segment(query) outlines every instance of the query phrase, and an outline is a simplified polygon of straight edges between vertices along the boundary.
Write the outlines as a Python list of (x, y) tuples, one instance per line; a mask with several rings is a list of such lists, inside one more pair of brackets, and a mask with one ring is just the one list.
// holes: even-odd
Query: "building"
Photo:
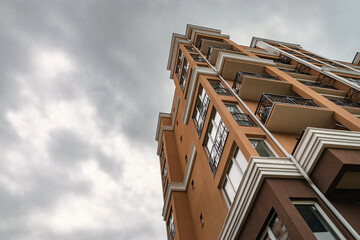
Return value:
[(171, 112), (159, 114), (156, 136), (163, 185), (164, 203), (162, 215), (166, 224), (169, 239), (191, 240), (236, 239), (360, 239), (360, 57), (358, 52), (352, 62), (335, 61), (304, 49), (301, 45), (253, 37), (250, 46), (238, 45), (216, 29), (187, 25), (185, 35), (173, 34), (167, 67), (176, 87)]

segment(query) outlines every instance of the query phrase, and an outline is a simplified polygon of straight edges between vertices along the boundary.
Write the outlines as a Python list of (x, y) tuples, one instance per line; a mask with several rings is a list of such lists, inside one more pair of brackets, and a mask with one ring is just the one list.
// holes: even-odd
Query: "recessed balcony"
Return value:
[(333, 111), (329, 109), (319, 107), (310, 99), (306, 99), (298, 97), (276, 95), (272, 94), (263, 94), (260, 100), (255, 113), (263, 122), (270, 131), (278, 132), (299, 134), (304, 129), (307, 127), (334, 128), (335, 126), (335, 121), (332, 117)]
[(219, 52), (226, 52), (238, 54), (245, 55), (241, 52), (236, 50), (234, 50), (231, 48), (226, 48), (214, 46), (210, 46), (207, 54), (207, 58), (212, 65), (215, 65), (218, 57)]
[(238, 71), (266, 74), (265, 70), (265, 66), (276, 66), (273, 60), (264, 59), (252, 57), (235, 53), (225, 52), (220, 51), (217, 59), (215, 67), (220, 75), (221, 75), (226, 79), (234, 79)]
[(226, 49), (232, 49), (232, 46), (230, 44), (223, 42), (217, 41), (206, 39), (202, 39), (201, 41), (201, 45), (199, 49), (202, 54), (207, 54), (209, 50), (210, 47), (216, 47)]
[(243, 99), (253, 101), (259, 101), (263, 93), (269, 93), (283, 95), (291, 95), (295, 94), (291, 91), (291, 84), (287, 82), (279, 80), (278, 76), (272, 76), (267, 74), (253, 73), (238, 71), (234, 79), (233, 88), (238, 95)]

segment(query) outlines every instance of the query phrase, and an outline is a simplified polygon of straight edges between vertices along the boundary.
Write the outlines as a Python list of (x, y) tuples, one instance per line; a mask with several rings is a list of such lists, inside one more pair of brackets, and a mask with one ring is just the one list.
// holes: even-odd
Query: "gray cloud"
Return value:
[[(0, 2), (0, 53), (0, 147), (2, 151), (0, 175), (0, 217), (0, 239), (165, 239), (165, 227), (160, 215), (162, 202), (160, 178), (155, 154), (146, 157), (148, 148), (155, 152), (154, 134), (159, 111), (170, 111), (174, 87), (166, 68), (172, 32), (184, 33), (187, 23), (219, 28), (240, 44), (249, 45), (252, 36), (256, 36), (298, 43), (331, 58), (350, 61), (359, 49), (359, 16), (356, 11), (360, 6), (358, 0), (342, 3), (335, 1), (300, 2), (215, 0), (209, 1), (94, 1), (17, 1)], [(36, 226), (29, 222), (29, 218), (40, 215), (47, 220), (69, 195), (79, 200), (83, 198), (107, 203), (98, 207), (104, 207), (111, 218), (125, 218), (127, 223), (118, 227), (102, 226), (100, 222), (96, 222), (98, 228), (76, 229), (61, 232), (53, 226), (40, 223)], [(62, 53), (70, 61), (71, 71), (63, 71), (64, 66), (49, 66), (50, 70), (60, 70), (53, 76), (47, 75), (43, 68), (38, 66), (39, 51)], [(57, 111), (62, 111), (62, 104), (66, 106), (60, 116), (52, 117)], [(108, 187), (110, 192), (100, 193), (96, 192)], [(62, 61), (49, 59), (45, 64)], [(76, 111), (67, 108), (75, 105)], [(149, 182), (154, 183), (152, 187), (149, 191)]]

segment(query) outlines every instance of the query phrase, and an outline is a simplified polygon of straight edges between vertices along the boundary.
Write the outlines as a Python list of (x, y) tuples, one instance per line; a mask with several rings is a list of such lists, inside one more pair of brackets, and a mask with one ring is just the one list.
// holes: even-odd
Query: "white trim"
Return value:
[(191, 72), (191, 76), (188, 84), (189, 84), (187, 95), (188, 93), (188, 95), (186, 100), (184, 112), (182, 121), (183, 121), (186, 126), (188, 123), (189, 118), (190, 114), (191, 106), (194, 98), (195, 92), (196, 87), (199, 75), (202, 74), (214, 76), (217, 76), (217, 73), (215, 71), (210, 68), (206, 67), (194, 67), (193, 71)]
[(193, 42), (194, 44), (195, 34), (197, 33), (210, 35), (215, 37), (219, 37), (229, 39), (230, 37), (231, 36), (219, 33), (215, 33), (207, 31), (197, 29), (193, 29), (190, 39), (192, 43)]
[(273, 40), (267, 39), (265, 38), (253, 37), (251, 41), (250, 47), (254, 47), (253, 48), (257, 46), (258, 41), (264, 41), (280, 44), (285, 44), (291, 46), (297, 47), (301, 49), (302, 47), (298, 44), (296, 44), (284, 42)]
[(310, 175), (317, 162), (325, 148), (332, 148), (355, 149), (360, 150), (360, 132), (335, 130), (329, 129), (312, 128), (308, 127), (305, 132), (298, 145), (293, 155), (298, 162), (308, 175)]
[[(158, 142), (157, 151), (157, 155), (161, 154), (160, 153), (160, 149), (161, 141), (163, 133), (163, 131), (173, 131), (175, 124), (175, 120), (177, 115), (179, 103), (180, 101), (179, 96), (176, 101), (175, 109), (173, 114), (172, 122), (171, 126), (161, 126), (161, 128), (159, 128), (160, 124), (161, 113), (159, 114), (158, 125), (157, 131), (156, 133), (156, 137)], [(167, 117), (168, 117), (168, 115), (164, 116)]]
[(179, 46), (180, 43), (187, 44), (188, 44), (187, 40), (183, 39), (179, 39), (177, 38), (175, 42), (174, 51), (172, 55), (171, 67), (167, 70), (170, 70), (170, 79), (172, 79), (173, 73), (174, 75), (176, 60), (176, 58)]
[[(264, 48), (264, 50), (266, 46), (266, 50), (270, 51), (270, 49), (273, 49), (274, 52), (277, 51), (284, 55), (289, 57), (297, 61), (302, 64), (307, 66), (327, 76), (331, 77), (344, 84), (350, 87), (360, 90), (360, 86), (356, 85), (356, 84), (349, 81), (331, 72), (327, 71), (323, 71), (322, 68), (319, 67), (311, 63), (299, 58), (276, 47), (268, 44), (264, 42), (259, 42), (258, 41), (257, 46)], [(287, 74), (286, 72), (283, 73)], [(292, 49), (291, 49), (292, 51), (294, 50)]]
[(190, 37), (187, 35), (189, 35), (190, 29), (198, 29), (203, 31), (207, 31), (212, 33), (216, 33), (220, 34), (221, 32), (221, 30), (217, 29), (210, 28), (196, 25), (188, 24), (187, 23), (185, 34), (186, 37)]
[(166, 217), (169, 210), (170, 203), (172, 192), (187, 191), (190, 179), (191, 174), (193, 169), (197, 152), (196, 151), (195, 145), (193, 142), (189, 157), (189, 159), (185, 173), (183, 182), (172, 182), (168, 184), (166, 191), (164, 200), (164, 204), (162, 212), (162, 215), (165, 222), (165, 217)]
[(288, 158), (278, 158), (274, 157), (270, 158), (251, 157), (248, 167), (244, 174), (233, 202), (226, 218), (221, 232), (219, 236), (219, 240), (231, 240), (235, 239), (243, 224), (256, 198), (258, 192), (265, 178), (280, 178), (301, 179), (303, 177), (292, 161)]
[[(340, 239), (346, 240), (346, 239), (343, 235), (338, 229), (336, 226), (326, 214), (322, 209), (317, 202), (313, 201), (292, 201), (293, 205), (314, 205), (317, 209), (326, 222), (331, 228)], [(299, 214), (301, 215), (300, 212)], [(305, 222), (305, 219), (304, 220)]]
[(262, 58), (252, 57), (245, 55), (227, 52), (221, 52), (223, 51), (219, 52), (216, 63), (215, 68), (219, 74), (220, 74), (222, 67), (225, 61), (225, 59), (229, 59), (242, 61), (246, 62), (255, 63), (266, 65), (274, 66), (276, 65), (273, 60), (267, 59)]
[(354, 57), (354, 58), (352, 62), (353, 64), (358, 65), (360, 60), (360, 52), (357, 52)]
[(358, 70), (354, 70), (356, 71), (345, 69), (336, 68), (324, 66), (322, 68), (323, 71), (329, 71), (339, 73), (349, 74), (351, 75), (360, 76), (360, 71)]
[(279, 56), (279, 53), (277, 52), (259, 51), (261, 50), (254, 49), (248, 48), (250, 49), (245, 49), (247, 50), (254, 53), (256, 53), (272, 56)]
[(170, 64), (173, 54), (174, 50), (175, 40), (178, 36), (178, 38), (184, 38), (185, 40), (185, 35), (174, 33), (173, 32), (172, 36), (170, 48), (168, 60), (167, 66), (167, 70), (170, 70)]
[(159, 138), (160, 126), (161, 118), (171, 118), (171, 114), (170, 113), (166, 113), (160, 112), (158, 118), (158, 119), (156, 130), (156, 134), (155, 139), (157, 142)]

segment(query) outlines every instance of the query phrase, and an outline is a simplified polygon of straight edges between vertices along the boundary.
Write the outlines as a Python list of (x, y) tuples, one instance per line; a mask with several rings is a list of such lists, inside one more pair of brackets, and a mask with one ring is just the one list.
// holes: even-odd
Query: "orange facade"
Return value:
[[(356, 143), (360, 140), (360, 68), (353, 64), (326, 59), (304, 49), (299, 45), (258, 38), (254, 38), (249, 47), (236, 44), (218, 30), (188, 24), (185, 35), (173, 34), (168, 65), (175, 88), (172, 108), (170, 113), (159, 115), (156, 137), (163, 183), (164, 199), (163, 217), (166, 223), (169, 239), (278, 239), (276, 235), (280, 228), (268, 226), (272, 218), (281, 219), (287, 228), (281, 234), (289, 239), (308, 239), (323, 234), (338, 238), (356, 239), (359, 235), (360, 226), (353, 222), (354, 216), (350, 212), (358, 213), (359, 205), (340, 204), (337, 195), (346, 193), (346, 202), (357, 202), (360, 174), (360, 160), (350, 163), (346, 159), (352, 155), (345, 150), (336, 162), (344, 163), (332, 168), (334, 177), (329, 184), (334, 186), (331, 192), (322, 192), (311, 179), (319, 179), (322, 164), (316, 165), (325, 149), (346, 149), (356, 151), (360, 148)], [(314, 232), (306, 219), (302, 220), (303, 211), (308, 211), (310, 204), (324, 215), (322, 232)], [(302, 186), (304, 193), (285, 191), (280, 199), (272, 193), (277, 186), (290, 187)], [(266, 197), (271, 198), (271, 204), (263, 205)], [(280, 182), (273, 183), (269, 180), (278, 178)], [(259, 222), (253, 221), (259, 216)]]

